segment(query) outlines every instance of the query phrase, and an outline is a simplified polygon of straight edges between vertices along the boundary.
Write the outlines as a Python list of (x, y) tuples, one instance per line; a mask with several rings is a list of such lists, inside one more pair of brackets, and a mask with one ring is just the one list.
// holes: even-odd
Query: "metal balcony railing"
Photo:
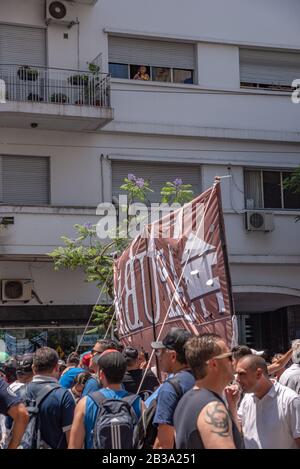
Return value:
[(90, 71), (83, 71), (67, 70), (55, 68), (15, 65), (8, 65), (0, 64), (0, 79), (4, 80), (6, 87), (6, 100), (17, 101), (26, 101), (87, 106), (94, 106), (110, 107), (110, 75), (102, 73), (94, 73)]

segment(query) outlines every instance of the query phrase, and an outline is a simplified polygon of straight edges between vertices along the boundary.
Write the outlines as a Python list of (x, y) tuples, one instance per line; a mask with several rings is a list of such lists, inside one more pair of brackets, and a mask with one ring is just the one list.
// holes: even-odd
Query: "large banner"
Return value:
[(136, 346), (150, 352), (150, 343), (159, 336), (162, 340), (169, 328), (174, 326), (186, 328), (196, 335), (206, 332), (215, 332), (222, 336), (230, 346), (232, 335), (232, 308), (229, 271), (227, 262), (220, 192), (220, 184), (217, 180), (214, 186), (183, 207), (153, 223), (145, 226), (143, 234), (139, 235), (115, 263), (115, 303), (119, 335), (124, 344)]

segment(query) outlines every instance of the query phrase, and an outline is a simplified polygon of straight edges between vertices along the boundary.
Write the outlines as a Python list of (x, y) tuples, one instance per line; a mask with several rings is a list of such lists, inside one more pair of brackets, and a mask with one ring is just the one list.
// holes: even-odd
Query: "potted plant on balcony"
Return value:
[(39, 96), (38, 94), (30, 93), (27, 98), (28, 101), (38, 102), (42, 102), (43, 101), (43, 97)]
[(77, 75), (73, 75), (69, 77), (68, 78), (68, 82), (70, 85), (77, 86), (85, 86), (88, 84), (89, 80), (89, 76), (88, 75), (84, 75), (78, 74)]
[(32, 81), (36, 81), (38, 77), (39, 73), (38, 70), (30, 68), (28, 65), (24, 65), (19, 68), (17, 72), (19, 79), (23, 80)]
[(53, 103), (63, 104), (68, 103), (68, 98), (65, 94), (61, 93), (55, 93), (51, 95), (50, 101)]

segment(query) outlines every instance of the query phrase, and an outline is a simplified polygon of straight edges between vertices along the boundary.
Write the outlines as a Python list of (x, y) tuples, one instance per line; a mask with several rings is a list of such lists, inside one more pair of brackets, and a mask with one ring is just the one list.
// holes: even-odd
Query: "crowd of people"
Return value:
[(268, 357), (243, 345), (230, 349), (220, 336), (209, 333), (194, 337), (186, 329), (172, 328), (162, 340), (151, 344), (157, 358), (158, 367), (151, 365), (145, 352), (134, 347), (123, 347), (118, 341), (101, 339), (96, 342), (92, 350), (80, 356), (74, 351), (64, 363), (55, 350), (47, 347), (39, 348), (35, 353), (11, 358), (0, 367), (0, 447), (6, 449), (118, 449), (242, 449), (271, 449), (276, 448), (291, 449), (300, 447), (300, 340), (295, 340), (288, 352)]

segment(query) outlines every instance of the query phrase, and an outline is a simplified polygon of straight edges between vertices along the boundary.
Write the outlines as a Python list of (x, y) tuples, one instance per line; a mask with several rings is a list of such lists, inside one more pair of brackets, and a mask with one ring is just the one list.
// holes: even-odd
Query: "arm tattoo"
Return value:
[(212, 432), (217, 434), (222, 437), (228, 437), (230, 428), (229, 423), (229, 418), (228, 414), (221, 403), (215, 403), (211, 411), (208, 408), (206, 411), (206, 417), (205, 422), (213, 427)]

